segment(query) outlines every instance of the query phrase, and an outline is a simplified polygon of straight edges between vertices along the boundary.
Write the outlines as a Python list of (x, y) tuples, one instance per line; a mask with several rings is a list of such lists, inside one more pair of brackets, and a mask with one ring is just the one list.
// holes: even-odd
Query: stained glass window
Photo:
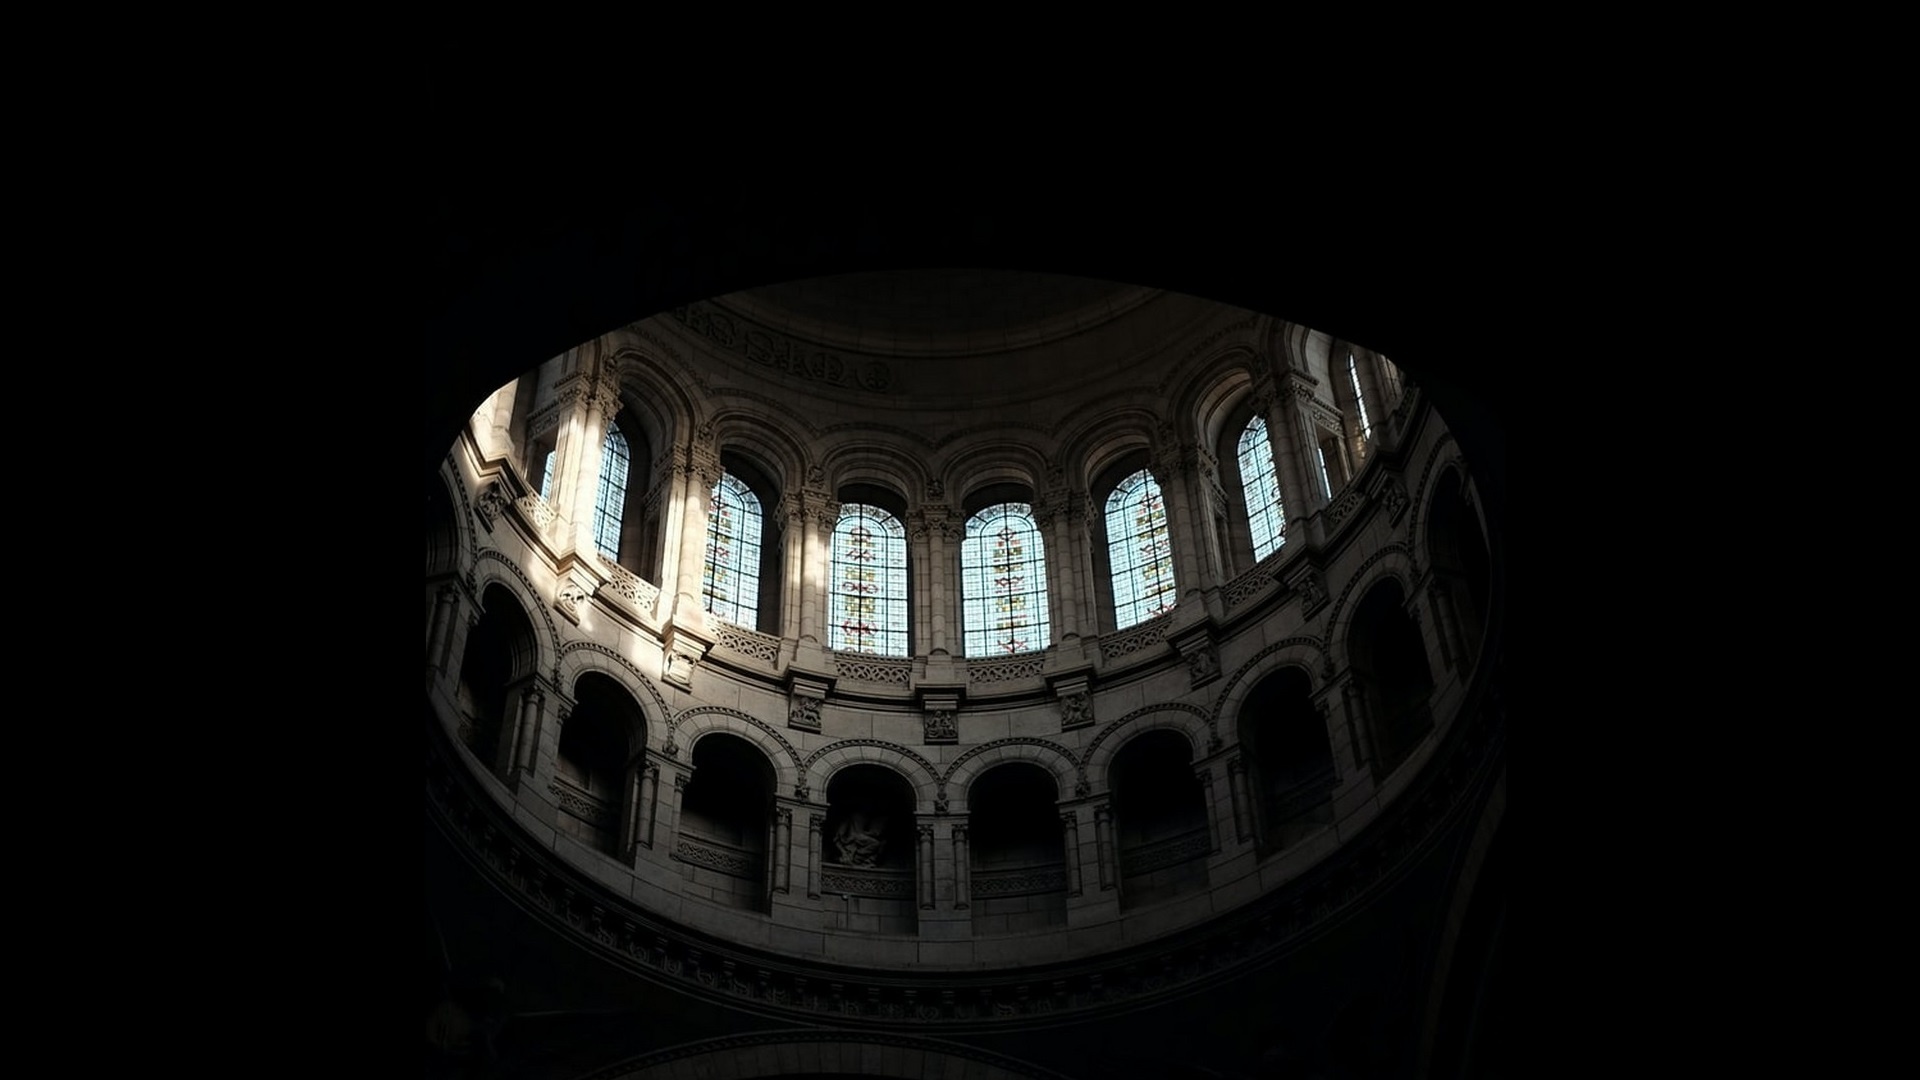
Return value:
[(908, 656), (907, 560), (904, 530), (900, 522), (887, 511), (867, 504), (844, 503), (832, 537), (832, 562), (828, 640), (829, 649), (903, 657)]
[(1109, 496), (1106, 506), (1106, 526), (1115, 605), (1116, 628), (1124, 628), (1172, 610), (1176, 597), (1169, 525), (1160, 489), (1150, 471), (1144, 469), (1123, 480)]
[(1324, 489), (1329, 499), (1333, 495), (1326, 457), (1326, 450), (1323, 444), (1317, 448), (1318, 460)]
[(1045, 649), (1051, 640), (1043, 540), (1028, 503), (1003, 503), (979, 511), (967, 521), (961, 550), (963, 650), (967, 657), (1002, 656)]
[(556, 455), (555, 451), (548, 451), (543, 455), (542, 477), (540, 485), (540, 495), (542, 499), (549, 499)]
[(756, 625), (761, 553), (762, 513), (759, 500), (745, 484), (730, 474), (724, 474), (711, 492), (708, 520), (708, 538), (703, 587), (705, 608), (719, 618), (750, 628)]
[(615, 424), (610, 423), (603, 446), (594, 517), (594, 535), (596, 548), (601, 556), (610, 561), (617, 561), (630, 461), (628, 442)]
[(1357, 371), (1357, 367), (1354, 355), (1349, 353), (1349, 374), (1362, 428), (1363, 438), (1371, 440), (1371, 427), (1361, 386)]
[(1256, 562), (1277, 549), (1285, 542), (1285, 517), (1265, 418), (1255, 417), (1245, 430), (1238, 443), (1238, 460)]

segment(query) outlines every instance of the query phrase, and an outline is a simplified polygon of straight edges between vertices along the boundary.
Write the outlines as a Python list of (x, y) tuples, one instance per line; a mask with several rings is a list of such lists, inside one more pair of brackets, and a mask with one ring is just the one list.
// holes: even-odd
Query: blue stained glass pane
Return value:
[(968, 520), (962, 545), (962, 618), (964, 654), (969, 657), (1001, 656), (1045, 649), (1051, 640), (1043, 540), (1029, 504), (1008, 503), (982, 509)]
[(595, 507), (594, 532), (596, 548), (601, 556), (610, 561), (617, 561), (622, 520), (625, 502), (630, 462), (628, 443), (616, 425), (610, 423), (603, 445), (601, 467)]
[(1122, 481), (1107, 499), (1106, 514), (1109, 559), (1113, 582), (1116, 628), (1124, 628), (1172, 610), (1176, 595), (1172, 563), (1169, 523), (1159, 488), (1150, 471), (1142, 470)]
[(837, 650), (903, 657), (909, 655), (907, 605), (907, 566), (904, 530), (899, 521), (883, 509), (864, 504), (844, 504), (833, 534), (829, 600), (828, 647)]
[(1265, 418), (1256, 417), (1248, 426), (1239, 440), (1237, 455), (1256, 560), (1263, 559), (1285, 543), (1285, 517)]
[(759, 500), (745, 484), (729, 474), (723, 474), (710, 495), (707, 554), (703, 584), (703, 598), (708, 612), (741, 626), (753, 627), (757, 621), (760, 546), (758, 540), (762, 530), (762, 516)]

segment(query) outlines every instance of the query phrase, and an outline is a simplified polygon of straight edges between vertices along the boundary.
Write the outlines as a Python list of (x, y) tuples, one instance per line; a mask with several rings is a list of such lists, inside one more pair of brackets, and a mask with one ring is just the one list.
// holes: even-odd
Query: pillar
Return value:
[(1077, 812), (1072, 809), (1061, 812), (1060, 818), (1063, 828), (1064, 852), (1067, 881), (1066, 896), (1071, 897), (1080, 896), (1082, 892), (1079, 844), (1077, 829)]
[(807, 512), (801, 519), (803, 556), (800, 571), (803, 580), (800, 595), (801, 618), (798, 630), (801, 638), (826, 646), (830, 602), (827, 593), (830, 588), (831, 534), (837, 524), (840, 508), (838, 502), (826, 497), (824, 492), (816, 492), (808, 499)]
[(1236, 840), (1243, 843), (1253, 838), (1251, 809), (1248, 800), (1247, 782), (1243, 757), (1236, 755), (1228, 760), (1227, 769), (1235, 830)]
[(923, 823), (917, 826), (918, 842), (918, 867), (917, 881), (920, 909), (933, 909), (935, 905), (934, 854), (934, 825)]
[(807, 896), (812, 899), (818, 899), (820, 895), (822, 836), (825, 814), (815, 812), (809, 814), (808, 824), (807, 869)]
[(542, 707), (545, 697), (536, 682), (523, 688), (517, 713), (513, 725), (512, 740), (507, 769), (512, 776), (534, 773), (538, 754)]
[(963, 823), (955, 823), (951, 829), (951, 837), (955, 884), (955, 909), (970, 909), (970, 866), (968, 846), (968, 826)]
[(717, 457), (707, 445), (687, 445), (674, 449), (675, 469), (674, 488), (664, 530), (669, 565), (664, 568), (663, 585), (671, 588), (675, 597), (669, 609), (675, 622), (694, 627), (705, 627), (703, 588), (709, 512), (713, 488), (722, 473)]
[(442, 584), (436, 592), (435, 603), (430, 629), (427, 653), (430, 665), (436, 672), (445, 673), (449, 662), (453, 636), (452, 632), (458, 612), (458, 590), (453, 584)]
[(1201, 783), (1209, 836), (1209, 854), (1215, 854), (1221, 850), (1221, 830), (1218, 820), (1218, 809), (1215, 803), (1213, 775), (1210, 763), (1205, 763), (1195, 772)]
[(773, 892), (788, 893), (790, 880), (790, 849), (792, 826), (792, 808), (776, 807), (773, 843)]
[(1102, 802), (1095, 807), (1096, 849), (1100, 888), (1106, 890), (1115, 888), (1117, 883), (1117, 860), (1113, 845), (1113, 815), (1110, 802)]
[(653, 847), (653, 834), (659, 783), (659, 765), (645, 761), (639, 769), (634, 812), (633, 849)]

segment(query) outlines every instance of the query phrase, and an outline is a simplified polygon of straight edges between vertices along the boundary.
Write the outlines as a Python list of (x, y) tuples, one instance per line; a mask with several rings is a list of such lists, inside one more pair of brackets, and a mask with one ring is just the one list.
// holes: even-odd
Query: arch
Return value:
[(1082, 777), (1077, 759), (1070, 749), (1048, 740), (1035, 737), (1016, 736), (994, 740), (972, 747), (949, 764), (938, 784), (946, 792), (949, 813), (965, 814), (968, 807), (967, 791), (974, 778), (991, 767), (1008, 762), (1029, 762), (1047, 769), (1053, 776), (1063, 800), (1078, 792)]
[(968, 516), (963, 526), (960, 548), (960, 622), (963, 654), (969, 658), (995, 657), (1042, 651), (1051, 644), (1050, 599), (1044, 536), (1029, 502), (1002, 502), (987, 506)]
[(1090, 531), (1097, 536), (1094, 548), (1096, 575), (1106, 594), (1103, 614), (1112, 630), (1122, 630), (1173, 610), (1179, 595), (1177, 572), (1173, 549), (1175, 526), (1159, 477), (1152, 462), (1133, 457), (1119, 459), (1100, 476), (1091, 492)]
[(1224, 685), (1217, 695), (1209, 717), (1210, 728), (1218, 732), (1220, 719), (1226, 715), (1238, 715), (1252, 686), (1280, 667), (1295, 666), (1307, 672), (1315, 694), (1325, 690), (1314, 677), (1317, 672), (1323, 679), (1332, 674), (1326, 647), (1316, 637), (1294, 636), (1268, 645), (1244, 662), (1227, 677)]
[(519, 703), (515, 693), (536, 680), (538, 669), (534, 626), (508, 587), (494, 581), (481, 594), (481, 612), (464, 639), (454, 690), (459, 739), (491, 773), (504, 774), (510, 769), (518, 730)]
[(1114, 840), (1120, 866), (1120, 908), (1124, 910), (1208, 887), (1207, 856), (1214, 847), (1206, 789), (1194, 768), (1200, 757), (1199, 748), (1177, 726), (1132, 731), (1115, 750), (1108, 769)]
[(1443, 623), (1433, 629), (1444, 640), (1450, 636), (1464, 655), (1457, 663), (1466, 671), (1477, 658), (1491, 599), (1491, 554), (1478, 518), (1465, 496), (1465, 479), (1462, 471), (1449, 466), (1441, 471), (1433, 486), (1426, 522), (1426, 546), (1422, 548), (1429, 571), (1429, 590), (1435, 603), (1434, 615)]
[(1079, 422), (1073, 430), (1061, 439), (1060, 459), (1066, 468), (1068, 484), (1095, 495), (1096, 480), (1120, 458), (1138, 452), (1143, 460), (1164, 451), (1159, 434), (1164, 419), (1145, 405), (1130, 404), (1117, 407)]
[(446, 467), (427, 479), (427, 525), (428, 539), (427, 570), (428, 576), (459, 575), (471, 562), (471, 515), (466, 512), (467, 503), (463, 486), (453, 472), (451, 453)]
[(1331, 799), (1338, 777), (1326, 716), (1316, 706), (1311, 675), (1304, 667), (1290, 664), (1276, 667), (1253, 682), (1233, 725), (1239, 744), (1245, 748), (1241, 758), (1258, 847), (1263, 856), (1280, 850), (1333, 823)]
[(634, 744), (645, 736), (645, 717), (633, 695), (616, 679), (602, 672), (585, 672), (572, 688), (573, 705), (564, 716), (558, 735), (553, 763), (553, 784), (561, 790), (556, 827), (590, 847), (610, 855), (618, 855), (622, 811), (630, 801), (626, 778), (633, 762), (644, 750), (644, 743)]
[(966, 892), (956, 900), (968, 902), (975, 935), (989, 935), (1064, 928), (1067, 922), (1066, 901), (1070, 885), (1064, 846), (1065, 830), (1059, 803), (1063, 790), (1052, 772), (1032, 761), (998, 761), (980, 771), (968, 788), (967, 872), (955, 885), (965, 883)]
[[(606, 675), (622, 685), (634, 697), (646, 724), (643, 746), (665, 746), (672, 733), (668, 720), (670, 711), (659, 691), (637, 666), (613, 650), (596, 642), (575, 640), (562, 647), (556, 667), (556, 685), (574, 686), (585, 673), (594, 672)], [(641, 693), (632, 693), (637, 686)]]
[(1412, 584), (1418, 580), (1417, 567), (1408, 548), (1403, 544), (1395, 542), (1384, 546), (1367, 557), (1350, 576), (1328, 609), (1322, 635), (1337, 668), (1350, 667), (1350, 655), (1346, 647), (1349, 636), (1352, 616), (1349, 599), (1362, 594), (1383, 579), (1391, 579), (1399, 584), (1403, 597), (1412, 598), (1415, 594)]
[(962, 504), (973, 491), (995, 484), (1011, 483), (1021, 485), (1032, 491), (1043, 491), (1047, 468), (1045, 456), (1036, 446), (1030, 435), (1012, 436), (1002, 427), (969, 431), (969, 443), (947, 455), (939, 471), (946, 491)]
[(819, 455), (822, 478), (828, 490), (836, 492), (851, 485), (868, 485), (893, 493), (902, 512), (920, 504), (920, 494), (927, 490), (930, 475), (923, 462), (924, 452), (909, 449), (898, 440), (873, 438), (864, 433), (858, 441), (848, 441), (827, 449)]
[(1175, 403), (1177, 414), (1186, 418), (1193, 426), (1197, 442), (1204, 446), (1217, 445), (1225, 433), (1228, 416), (1250, 394), (1255, 381), (1256, 356), (1247, 345), (1233, 345), (1208, 358), (1191, 377), (1181, 383), (1182, 389)]
[(1363, 708), (1370, 751), (1367, 756), (1376, 779), (1392, 773), (1434, 729), (1431, 699), (1435, 684), (1423, 633), (1407, 612), (1407, 594), (1403, 581), (1384, 574), (1363, 591), (1344, 635), (1352, 682)]
[(909, 608), (910, 568), (905, 526), (899, 515), (873, 502), (841, 501), (839, 517), (829, 536), (829, 553), (827, 645), (830, 649), (904, 658), (910, 655), (911, 615)]
[(792, 414), (768, 408), (750, 408), (729, 404), (714, 413), (702, 428), (711, 430), (713, 447), (723, 455), (738, 454), (765, 474), (765, 478), (775, 489), (773, 503), (777, 504), (778, 496), (801, 487), (810, 455), (806, 448), (808, 441), (791, 430)]
[[(1210, 715), (1199, 706), (1176, 701), (1142, 707), (1105, 726), (1087, 745), (1082, 756), (1082, 774), (1095, 792), (1108, 790), (1107, 777), (1111, 762), (1120, 745), (1147, 731), (1163, 729), (1177, 730), (1184, 734), (1195, 751), (1196, 757), (1215, 740)], [(1111, 737), (1123, 731), (1125, 736), (1116, 742)]]
[(535, 629), (533, 671), (548, 672), (555, 670), (561, 641), (559, 632), (548, 611), (548, 604), (538, 599), (540, 593), (523, 571), (498, 549), (488, 548), (478, 553), (472, 575), (473, 594), (483, 597), (489, 584), (499, 584), (511, 594)]
[(905, 777), (915, 792), (915, 813), (926, 814), (937, 813), (935, 804), (940, 788), (937, 769), (923, 757), (908, 748), (879, 739), (855, 738), (841, 740), (815, 750), (805, 759), (802, 767), (807, 790), (824, 793), (833, 774), (850, 765), (864, 763), (885, 765)]
[(691, 774), (681, 793), (676, 850), (694, 884), (707, 891), (716, 904), (764, 913), (770, 909), (768, 866), (773, 843), (773, 815), (778, 791), (775, 766), (760, 747), (732, 730), (704, 731), (689, 750)]
[(768, 759), (776, 772), (776, 791), (792, 790), (804, 773), (794, 747), (778, 732), (764, 722), (740, 710), (722, 706), (699, 706), (680, 712), (670, 723), (665, 752), (672, 757), (678, 757), (680, 739), (684, 738), (688, 748), (702, 736), (717, 731), (734, 734), (757, 746)]

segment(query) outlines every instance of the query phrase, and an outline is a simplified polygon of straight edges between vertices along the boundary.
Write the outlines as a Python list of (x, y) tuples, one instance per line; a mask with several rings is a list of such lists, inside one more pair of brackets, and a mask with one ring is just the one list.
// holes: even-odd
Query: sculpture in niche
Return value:
[(880, 814), (857, 811), (842, 819), (834, 837), (839, 862), (845, 865), (860, 867), (875, 867), (884, 846), (884, 832), (886, 817)]

